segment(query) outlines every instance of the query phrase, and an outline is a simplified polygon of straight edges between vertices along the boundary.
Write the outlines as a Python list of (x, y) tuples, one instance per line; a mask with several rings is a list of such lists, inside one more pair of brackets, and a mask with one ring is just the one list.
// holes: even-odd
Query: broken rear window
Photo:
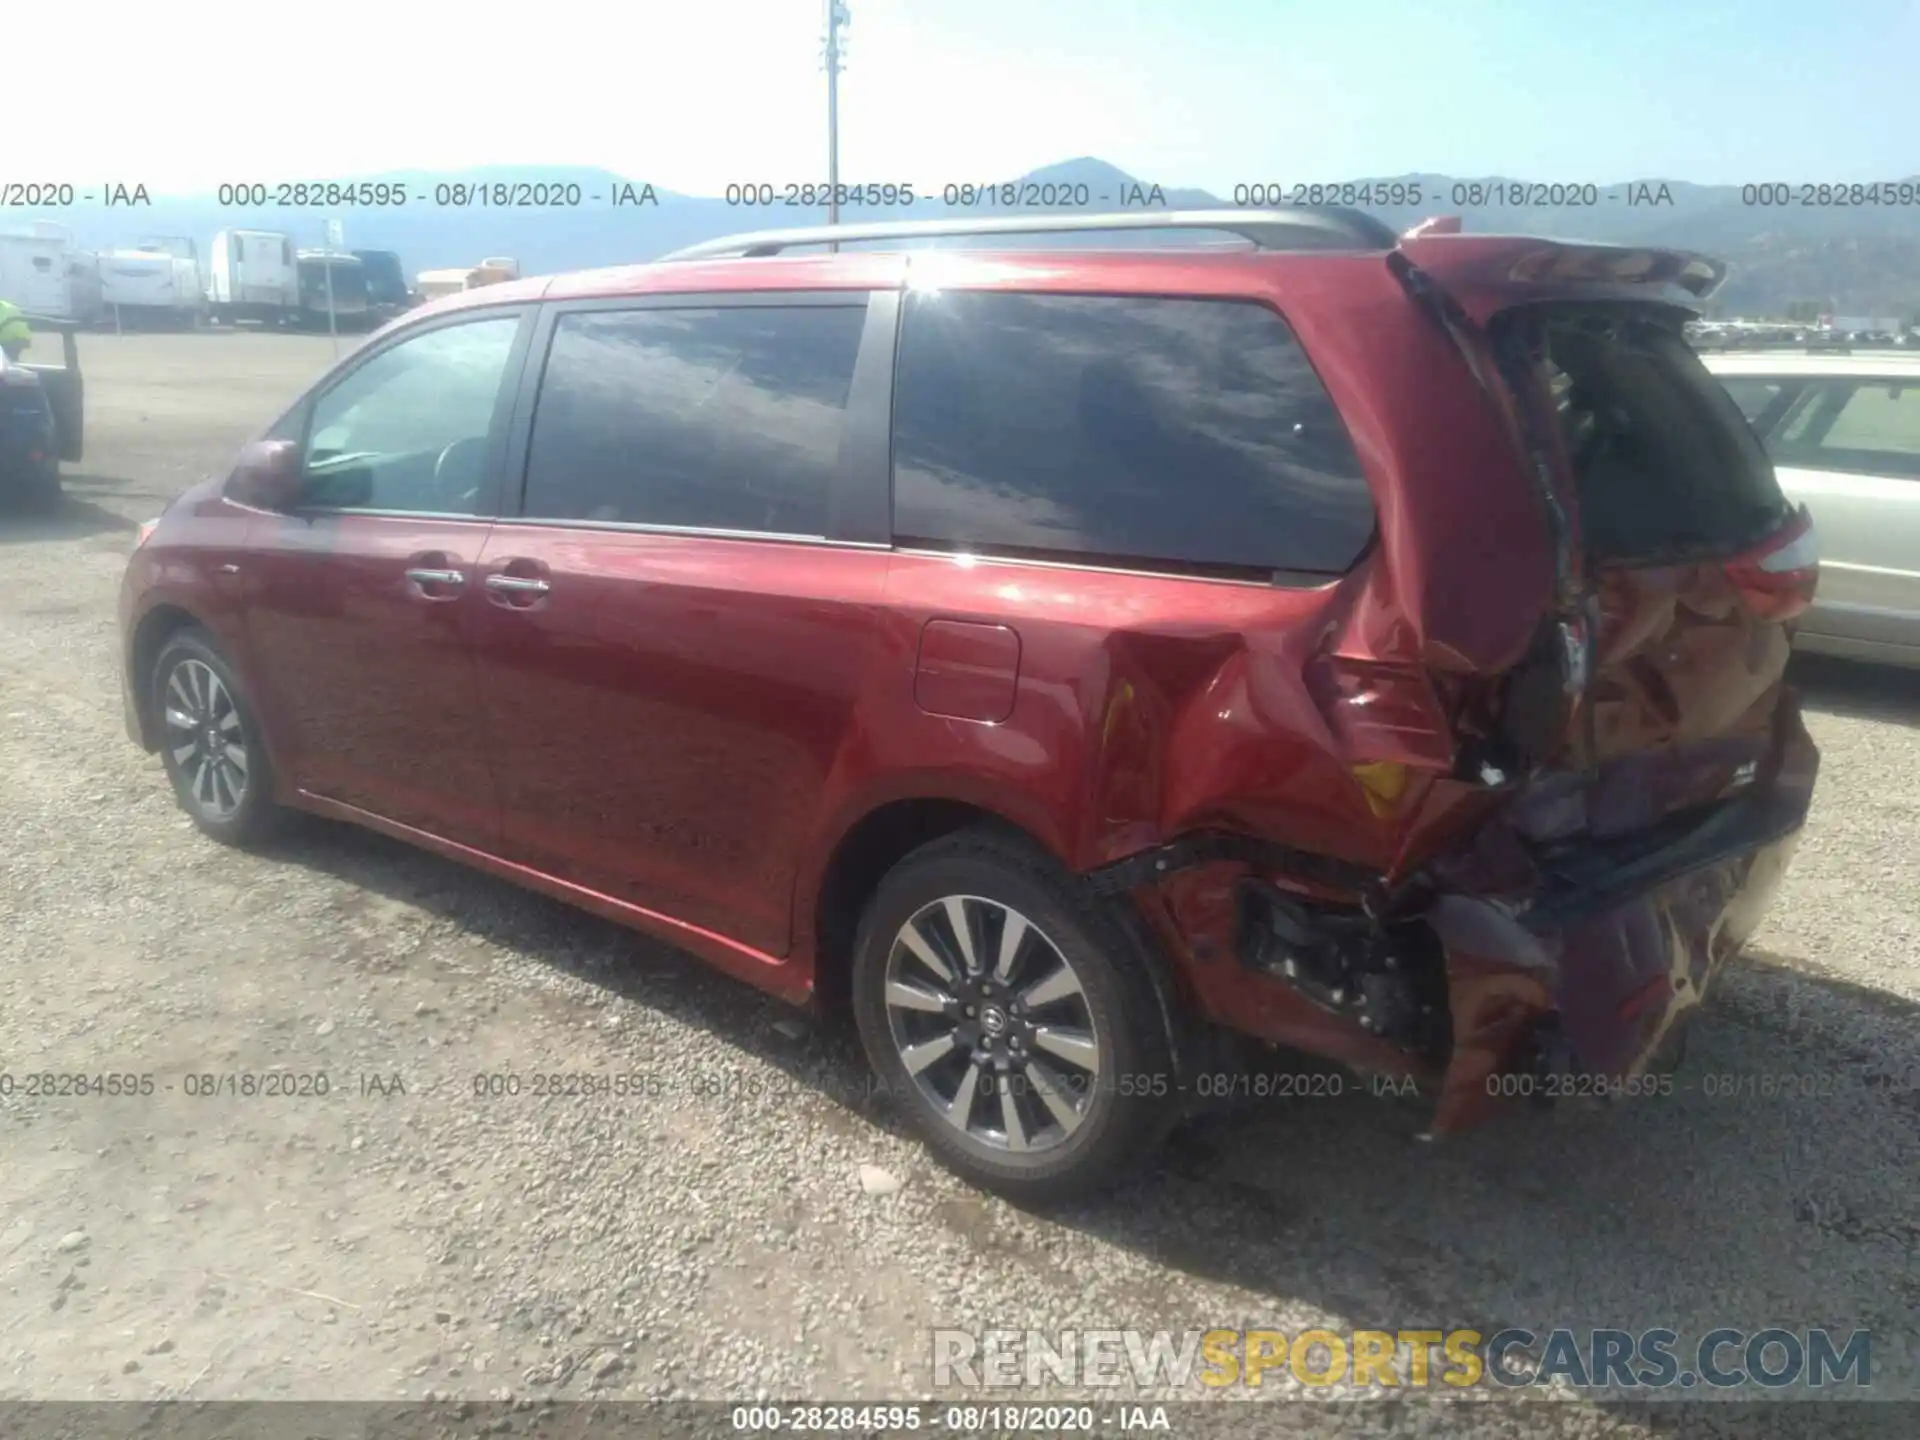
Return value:
[(1655, 562), (1737, 551), (1771, 534), (1789, 510), (1765, 451), (1736, 404), (1689, 348), (1676, 324), (1642, 317), (1590, 313), (1551, 317), (1546, 324), (1548, 374), (1569, 455), (1576, 475), (1582, 528), (1589, 553), (1601, 559)]

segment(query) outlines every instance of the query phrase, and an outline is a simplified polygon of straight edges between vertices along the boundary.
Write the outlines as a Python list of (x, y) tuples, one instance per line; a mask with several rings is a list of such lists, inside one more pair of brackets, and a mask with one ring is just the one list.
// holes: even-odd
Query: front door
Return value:
[(294, 513), (257, 516), (248, 535), (247, 622), (260, 703), (292, 782), (307, 793), (450, 839), (485, 847), (498, 833), (497, 805), (480, 725), (471, 635), (480, 601), (477, 567), (494, 515), (507, 406), (521, 354), (522, 312), (482, 311), (397, 337), (327, 383), (298, 420), (307, 476), (302, 501)]
[[(772, 954), (787, 951), (795, 874), (877, 646), (888, 551), (842, 543), (885, 526), (884, 442), (872, 448), (872, 464), (843, 464), (843, 441), (867, 319), (864, 295), (818, 303), (769, 304), (766, 297), (701, 308), (583, 306), (559, 311), (532, 420), (523, 515), (501, 521), (489, 537), (479, 582), (483, 701), (495, 750), (506, 856), (577, 885), (714, 930)], [(858, 390), (884, 418), (883, 356)]]

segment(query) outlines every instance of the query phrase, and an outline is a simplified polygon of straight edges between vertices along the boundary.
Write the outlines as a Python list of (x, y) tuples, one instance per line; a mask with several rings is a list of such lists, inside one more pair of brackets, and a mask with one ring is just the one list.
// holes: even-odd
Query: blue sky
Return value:
[[(1920, 172), (1920, 0), (1557, 3), (1541, 0), (847, 0), (854, 16), (842, 89), (842, 180), (938, 183), (1007, 177), (1059, 159), (1094, 153), (1146, 178), (1225, 191), (1244, 181), (1300, 182), (1422, 171), (1599, 183), (1650, 176), (1706, 182), (1893, 179)], [(0, 180), (140, 181), (158, 190), (207, 189), (224, 180), (281, 181), (489, 163), (600, 165), (682, 191), (716, 194), (729, 182), (816, 180), (824, 174), (823, 0), (542, 0), (537, 4), (403, 6), (390, 0), (327, 0), (321, 20), (292, 6), (241, 6), (231, 24), (161, 23), (151, 5), (105, 0), (79, 25), (70, 6), (10, 6), (9, 56), (87, 56), (86, 64), (15, 65)]]

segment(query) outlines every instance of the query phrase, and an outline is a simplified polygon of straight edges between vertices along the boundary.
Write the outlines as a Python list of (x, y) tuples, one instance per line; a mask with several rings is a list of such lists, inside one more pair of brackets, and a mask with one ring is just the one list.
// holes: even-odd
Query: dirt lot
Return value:
[[(317, 824), (268, 858), (232, 854), (199, 837), (175, 809), (157, 764), (124, 740), (115, 674), (114, 595), (136, 525), (268, 419), (328, 360), (327, 339), (232, 334), (88, 338), (89, 452), (57, 517), (0, 519), (0, 926), (0, 1071), (154, 1075), (154, 1094), (47, 1100), (0, 1092), (0, 1398), (535, 1396), (874, 1397), (928, 1394), (931, 1328), (1479, 1327), (1872, 1327), (1876, 1394), (1915, 1397), (1920, 1261), (1920, 683), (1839, 668), (1804, 674), (1826, 763), (1813, 819), (1781, 904), (1694, 1034), (1685, 1093), (1594, 1117), (1547, 1113), (1433, 1146), (1414, 1143), (1408, 1116), (1364, 1097), (1273, 1106), (1186, 1139), (1154, 1177), (1099, 1205), (1044, 1219), (979, 1196), (937, 1171), (864, 1096), (861, 1063), (844, 1030), (813, 1025), (666, 948), (371, 835)], [(674, 1100), (477, 1098), (475, 1076), (558, 1070), (674, 1077)], [(186, 1076), (277, 1069), (328, 1076), (326, 1097), (189, 1096)], [(1551, 1406), (1564, 1433), (1652, 1433), (1648, 1406)], [(1273, 1414), (1271, 1434), (1326, 1423), (1291, 1405)], [(1708, 1096), (1703, 1076), (1753, 1077), (1744, 1096)], [(870, 1193), (860, 1167), (890, 1171), (898, 1191)], [(1407, 1427), (1454, 1422), (1405, 1406)], [(1777, 1075), (1812, 1093), (1762, 1095)]]

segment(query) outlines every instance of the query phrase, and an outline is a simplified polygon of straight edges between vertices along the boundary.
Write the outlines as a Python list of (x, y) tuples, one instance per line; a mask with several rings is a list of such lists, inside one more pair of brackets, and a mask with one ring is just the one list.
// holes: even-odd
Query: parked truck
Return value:
[(250, 230), (225, 230), (214, 235), (209, 255), (208, 314), (215, 323), (232, 323), (251, 320), (278, 327), (295, 323), (301, 310), (298, 266), (293, 238), (281, 232)]
[(351, 253), (360, 260), (364, 268), (371, 320), (377, 323), (383, 323), (419, 303), (421, 297), (409, 287), (399, 254), (388, 250), (355, 249)]
[[(58, 504), (61, 491), (60, 462), (82, 459), (84, 432), (84, 395), (77, 344), (77, 325), (65, 317), (30, 313), (25, 316), (36, 342), (17, 360), (0, 351), (0, 504), (13, 503), (44, 510)], [(59, 335), (63, 363), (52, 364), (46, 347), (51, 335)]]
[(322, 249), (301, 249), (296, 254), (300, 297), (299, 324), (305, 329), (357, 331), (369, 328), (370, 307), (364, 263), (348, 252)]

